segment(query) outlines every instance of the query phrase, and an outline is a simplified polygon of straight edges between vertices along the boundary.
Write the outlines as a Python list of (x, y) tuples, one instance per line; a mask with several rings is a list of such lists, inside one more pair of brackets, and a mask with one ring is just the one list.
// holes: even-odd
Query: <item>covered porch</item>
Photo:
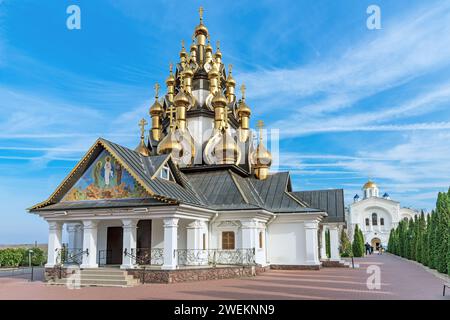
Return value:
[[(160, 213), (152, 212), (128, 214), (121, 213), (111, 213), (107, 216), (99, 213), (90, 212), (89, 218), (79, 217), (73, 214), (65, 216), (64, 220), (49, 219), (49, 243), (47, 268), (52, 268), (60, 266), (76, 265), (83, 269), (103, 267), (112, 267), (129, 270), (134, 269), (169, 270), (226, 266), (249, 266), (258, 264), (263, 265), (267, 262), (262, 248), (264, 240), (261, 235), (260, 228), (265, 234), (264, 224), (257, 221), (250, 223), (238, 221), (215, 222), (213, 215), (206, 212), (199, 214), (198, 207), (195, 214), (182, 212), (178, 206), (170, 212)], [(67, 243), (63, 243), (62, 239), (63, 229), (67, 231)]]

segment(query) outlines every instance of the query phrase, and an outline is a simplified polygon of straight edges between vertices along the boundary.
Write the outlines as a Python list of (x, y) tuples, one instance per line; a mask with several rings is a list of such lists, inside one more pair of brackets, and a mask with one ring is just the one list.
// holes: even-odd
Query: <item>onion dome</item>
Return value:
[(212, 67), (208, 74), (208, 77), (209, 79), (214, 78), (218, 78), (219, 76), (219, 70), (216, 63), (212, 63)]
[(175, 134), (173, 130), (170, 130), (169, 132), (158, 145), (157, 149), (157, 153), (160, 154), (173, 154), (177, 156), (179, 156), (180, 155), (182, 151), (182, 147), (181, 143), (177, 141)]
[(224, 130), (220, 139), (214, 148), (214, 152), (217, 159), (217, 164), (236, 164), (238, 157), (238, 152), (239, 152), (237, 144), (233, 138), (229, 133), (228, 130)]
[(206, 38), (208, 35), (208, 30), (204, 24), (203, 23), (203, 11), (204, 11), (202, 7), (200, 7), (199, 10), (200, 17), (200, 21), (199, 25), (195, 28), (194, 34), (197, 38), (198, 35), (204, 35)]
[(184, 43), (184, 39), (182, 42), (182, 48), (180, 52), (180, 58), (187, 58), (188, 56), (188, 54), (185, 48)]
[(174, 104), (177, 106), (184, 106), (189, 105), (190, 102), (188, 96), (182, 91), (184, 90), (180, 90), (176, 96), (175, 96), (174, 100)]
[(260, 142), (258, 145), (254, 154), (254, 166), (257, 167), (270, 167), (272, 162), (272, 157), (270, 152), (266, 149), (264, 145)]
[(220, 44), (218, 40), (217, 42), (217, 46), (216, 50), (215, 57), (220, 59), (222, 58), (222, 54), (220, 50)]
[(244, 116), (249, 117), (251, 114), (251, 110), (247, 104), (246, 104), (244, 99), (242, 99), (239, 101), (238, 108), (238, 115), (240, 116)]
[(210, 43), (209, 37), (208, 40), (207, 44), (205, 48), (205, 51), (208, 52), (212, 53), (213, 49)]
[(227, 80), (226, 78), (226, 82), (227, 86), (233, 86), (233, 88), (236, 84), (236, 82), (232, 75), (231, 69), (231, 65), (230, 64)]
[(364, 190), (366, 189), (373, 188), (377, 188), (376, 182), (375, 184), (374, 182), (370, 180), (364, 184), (363, 188)]
[(153, 117), (154, 116), (158, 116), (162, 114), (164, 110), (158, 99), (158, 97), (155, 97), (155, 101), (151, 107), (150, 108), (149, 114)]
[(168, 78), (166, 80), (166, 84), (167, 86), (171, 86), (175, 85), (175, 78), (172, 71), (173, 66), (174, 65), (170, 64), (170, 72)]
[(173, 115), (175, 112), (175, 108), (172, 106), (170, 106), (167, 111), (169, 115), (169, 130), (168, 134), (164, 137), (158, 145), (157, 150), (157, 154), (172, 154), (176, 159), (180, 156), (182, 152), (182, 147), (181, 143), (177, 139), (174, 130), (173, 119)]
[(384, 199), (390, 199), (390, 197), (388, 193), (384, 193), (383, 196)]
[(223, 94), (221, 90), (219, 88), (215, 94), (212, 100), (212, 105), (215, 107), (222, 107), (224, 108), (228, 103), (227, 99), (226, 98)]
[(357, 193), (354, 197), (354, 199), (359, 199), (360, 198), (358, 194)]

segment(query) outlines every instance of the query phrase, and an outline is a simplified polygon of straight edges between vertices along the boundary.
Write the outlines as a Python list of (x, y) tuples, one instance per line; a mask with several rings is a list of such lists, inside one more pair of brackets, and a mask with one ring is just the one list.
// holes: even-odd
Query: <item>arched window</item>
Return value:
[(378, 222), (377, 215), (378, 214), (374, 213), (372, 215), (372, 225), (376, 226), (377, 224), (378, 226)]
[(366, 218), (365, 221), (365, 225), (368, 226), (370, 225), (370, 221), (369, 218)]
[(380, 225), (383, 226), (384, 226), (384, 218), (380, 218)]

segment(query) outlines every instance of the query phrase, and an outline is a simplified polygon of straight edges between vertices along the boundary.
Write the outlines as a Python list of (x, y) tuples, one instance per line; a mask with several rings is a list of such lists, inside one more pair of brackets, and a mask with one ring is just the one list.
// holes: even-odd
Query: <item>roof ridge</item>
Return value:
[(249, 202), (247, 198), (241, 188), (241, 187), (237, 181), (235, 175), (234, 177), (234, 173), (229, 169), (226, 171), (228, 171), (230, 175), (232, 180), (239, 192), (241, 196), (246, 204), (249, 204)]

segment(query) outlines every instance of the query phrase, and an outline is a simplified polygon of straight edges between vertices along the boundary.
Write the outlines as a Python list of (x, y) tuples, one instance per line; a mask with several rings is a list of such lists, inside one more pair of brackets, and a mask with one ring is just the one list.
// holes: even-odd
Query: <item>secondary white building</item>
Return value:
[[(48, 268), (53, 268), (69, 258), (83, 268), (97, 268), (104, 265), (116, 266), (128, 270), (147, 265), (164, 270), (236, 265), (270, 266), (274, 268), (320, 268), (322, 258), (326, 259), (325, 248), (325, 230), (330, 229), (331, 259), (339, 261), (339, 238), (338, 229), (344, 222), (343, 190), (293, 192), (289, 172), (270, 173), (271, 155), (264, 145), (262, 126), (260, 122), (259, 138), (255, 146), (249, 126), (251, 110), (245, 100), (245, 86), (241, 90), (241, 98), (237, 100), (231, 68), (226, 72), (219, 46), (214, 54), (209, 39), (208, 31), (201, 19), (194, 32), (195, 40), (187, 51), (183, 44), (175, 72), (170, 68), (166, 94), (160, 99), (157, 85), (155, 100), (149, 111), (152, 125), (146, 140), (144, 128), (147, 121), (141, 120), (141, 140), (136, 150), (99, 138), (48, 199), (30, 208), (30, 212), (37, 214), (49, 223)], [(62, 231), (65, 225), (69, 234), (68, 253), (62, 247)]]
[(365, 242), (370, 244), (376, 249), (381, 243), (386, 249), (391, 229), (395, 228), (402, 219), (407, 220), (414, 217), (418, 212), (409, 208), (401, 207), (399, 202), (391, 199), (389, 195), (385, 192), (382, 197), (379, 194), (379, 187), (372, 181), (368, 181), (362, 188), (363, 194), (361, 198), (357, 193), (354, 197), (354, 202), (350, 204), (346, 219), (350, 238), (353, 238), (354, 231), (356, 224), (362, 230)]

